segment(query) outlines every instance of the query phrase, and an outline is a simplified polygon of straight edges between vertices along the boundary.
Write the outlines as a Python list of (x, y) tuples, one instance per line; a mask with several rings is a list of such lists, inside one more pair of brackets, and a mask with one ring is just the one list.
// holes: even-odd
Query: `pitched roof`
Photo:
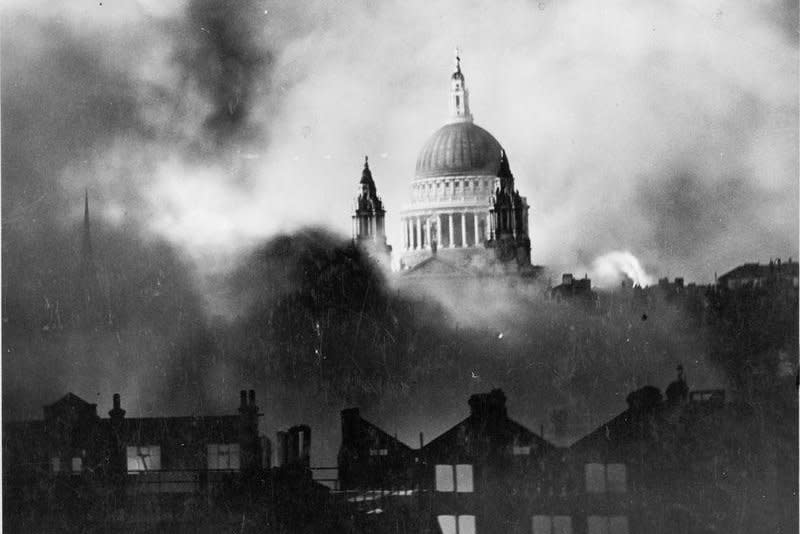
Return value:
[(737, 279), (766, 278), (770, 276), (789, 275), (798, 276), (798, 262), (788, 262), (784, 263), (770, 262), (769, 264), (749, 263), (743, 264), (720, 276), (718, 280)]
[[(445, 452), (452, 446), (460, 441), (461, 437), (470, 432), (486, 432), (474, 416), (471, 415), (423, 446), (422, 450), (427, 454), (434, 454)], [(531, 446), (535, 451), (547, 452), (555, 449), (555, 446), (543, 438), (534, 433), (524, 426), (510, 418), (506, 417), (501, 420), (500, 434), (511, 442), (515, 442), (521, 446)]]

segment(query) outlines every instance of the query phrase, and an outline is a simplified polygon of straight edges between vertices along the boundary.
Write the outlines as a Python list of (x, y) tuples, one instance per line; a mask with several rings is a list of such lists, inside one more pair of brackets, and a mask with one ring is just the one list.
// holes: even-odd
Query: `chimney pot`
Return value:
[(245, 407), (247, 404), (247, 394), (246, 390), (241, 390), (240, 393), (240, 403), (241, 407)]
[(120, 409), (121, 405), (121, 401), (120, 394), (116, 393), (113, 396), (113, 408), (116, 410)]
[(249, 389), (249, 404), (252, 408), (253, 407), (256, 405), (255, 402), (255, 391), (251, 389), (250, 391)]

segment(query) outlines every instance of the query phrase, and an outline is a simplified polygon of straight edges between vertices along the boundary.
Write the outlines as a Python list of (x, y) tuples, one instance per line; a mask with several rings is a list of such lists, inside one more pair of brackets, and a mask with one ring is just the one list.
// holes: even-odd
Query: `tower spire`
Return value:
[(88, 189), (84, 191), (84, 214), (79, 281), (77, 285), (79, 306), (79, 320), (81, 325), (87, 328), (98, 328), (106, 319), (106, 310), (103, 300), (96, 265), (93, 256), (90, 226), (90, 215), (88, 193)]
[(456, 62), (455, 69), (451, 77), (450, 104), (450, 108), (451, 122), (472, 122), (472, 117), (469, 107), (469, 94), (465, 85), (465, 79), (461, 69), (461, 63), (460, 50), (456, 47), (455, 54), (455, 58)]
[(386, 243), (385, 228), (385, 212), (382, 201), (377, 194), (376, 188), (369, 165), (368, 158), (366, 155), (359, 187), (359, 192), (354, 204), (354, 212), (352, 216), (353, 228), (353, 240), (356, 244), (364, 246), (381, 261), (388, 261), (392, 248)]

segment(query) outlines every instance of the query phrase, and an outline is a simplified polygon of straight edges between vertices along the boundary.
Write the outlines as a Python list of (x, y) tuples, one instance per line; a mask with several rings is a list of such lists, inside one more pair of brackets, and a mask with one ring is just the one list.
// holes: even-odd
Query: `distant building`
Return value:
[(798, 288), (798, 263), (790, 258), (783, 264), (780, 259), (770, 260), (768, 264), (750, 263), (743, 264), (720, 276), (717, 280), (718, 287), (733, 290), (748, 287), (761, 287), (769, 285), (777, 285)]
[(595, 307), (597, 303), (597, 294), (592, 290), (591, 281), (586, 275), (583, 279), (577, 279), (570, 273), (566, 273), (562, 275), (562, 283), (550, 289), (549, 294), (550, 298), (557, 301), (574, 301), (582, 303), (590, 307)]
[(528, 222), (530, 208), (526, 199), (516, 189), (507, 154), (491, 134), (474, 123), (469, 103), (469, 94), (461, 67), (461, 61), (457, 54), (455, 71), (450, 77), (450, 121), (431, 135), (418, 154), (415, 176), (411, 186), (411, 202), (403, 208), (401, 219), (403, 240), (400, 261), (401, 270), (414, 270), (415, 276), (425, 276), (429, 268), (440, 276), (444, 269), (430, 260), (436, 256), (453, 276), (484, 275), (531, 274), (535, 272), (531, 265), (531, 247)]

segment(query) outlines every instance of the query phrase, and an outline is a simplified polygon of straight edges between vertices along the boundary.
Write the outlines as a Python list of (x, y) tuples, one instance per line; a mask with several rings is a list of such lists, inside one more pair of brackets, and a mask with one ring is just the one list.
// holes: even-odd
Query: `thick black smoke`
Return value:
[(175, 55), (175, 59), (185, 77), (182, 82), (187, 87), (196, 84), (203, 95), (207, 96), (212, 106), (203, 123), (216, 142), (226, 147), (241, 141), (267, 141), (260, 136), (265, 132), (259, 125), (251, 124), (251, 113), (255, 100), (260, 101), (268, 97), (269, 88), (264, 82), (269, 79), (268, 73), (273, 62), (272, 53), (266, 46), (262, 22), (266, 3), (255, 1), (230, 1), (196, 0), (188, 5), (184, 20), (180, 24)]

